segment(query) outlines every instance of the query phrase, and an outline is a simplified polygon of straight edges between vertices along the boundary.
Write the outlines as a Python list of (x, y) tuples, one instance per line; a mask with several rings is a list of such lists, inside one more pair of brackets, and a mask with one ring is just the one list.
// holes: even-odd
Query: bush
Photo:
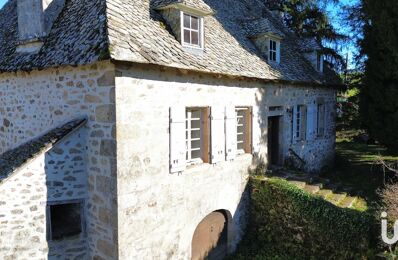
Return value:
[(232, 259), (359, 259), (372, 254), (372, 240), (375, 224), (374, 218), (369, 214), (349, 209), (339, 208), (318, 197), (308, 194), (283, 180), (273, 179), (266, 181), (255, 179), (251, 181), (252, 193), (251, 218), (248, 232), (239, 249), (238, 254)]

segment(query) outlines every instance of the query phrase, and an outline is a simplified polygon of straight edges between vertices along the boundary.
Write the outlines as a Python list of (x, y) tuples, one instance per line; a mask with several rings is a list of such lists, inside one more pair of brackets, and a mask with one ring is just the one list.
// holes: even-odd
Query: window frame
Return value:
[[(189, 167), (189, 165), (194, 165), (198, 164), (207, 163), (208, 160), (204, 159), (207, 147), (206, 143), (209, 140), (206, 140), (206, 135), (209, 139), (210, 132), (209, 134), (208, 120), (207, 116), (208, 112), (206, 107), (186, 107), (185, 111), (186, 115), (185, 135), (186, 155), (186, 163)], [(200, 128), (198, 129), (192, 130), (191, 124), (192, 122), (192, 111), (199, 110), (200, 113), (200, 117), (195, 119), (200, 122)], [(192, 138), (192, 134), (187, 134), (199, 130), (200, 132), (200, 138)], [(192, 142), (200, 140), (200, 148), (192, 148)], [(200, 151), (200, 158), (192, 158), (192, 151)]]
[(268, 40), (268, 60), (269, 62), (280, 63), (280, 48), (281, 44), (280, 40), (273, 37), (269, 37)]
[[(238, 155), (247, 154), (251, 154), (252, 152), (252, 143), (251, 138), (252, 130), (252, 121), (251, 117), (252, 113), (252, 107), (239, 106), (235, 107), (236, 119), (236, 154)], [(238, 130), (240, 126), (243, 126), (243, 131), (241, 134)], [(243, 135), (243, 141), (239, 141), (238, 135)], [(243, 116), (239, 116), (238, 114), (240, 111), (244, 111), (244, 112)], [(239, 124), (239, 118), (243, 118), (243, 124)], [(243, 148), (239, 148), (239, 144), (243, 143)]]
[[(81, 237), (82, 236), (86, 236), (86, 231), (85, 210), (85, 200), (83, 199), (76, 199), (74, 200), (50, 201), (46, 202), (46, 215), (47, 237), (47, 241), (50, 242), (56, 242), (74, 238), (77, 239)], [(81, 232), (78, 234), (70, 236), (57, 239), (52, 238), (52, 232), (51, 211), (51, 206), (54, 206), (65, 205), (68, 204), (80, 204), (80, 224)]]
[[(193, 49), (203, 50), (204, 48), (204, 19), (202, 16), (196, 15), (193, 14), (188, 12), (180, 11), (181, 37), (181, 43), (183, 47), (185, 47)], [(198, 32), (198, 41), (199, 41), (198, 45), (185, 42), (185, 30), (189, 30), (191, 34), (192, 31)], [(185, 27), (184, 22), (184, 16), (186, 15), (190, 17), (190, 24), (192, 23), (192, 19), (191, 18), (193, 17), (198, 19), (198, 30), (196, 30), (191, 28)]]

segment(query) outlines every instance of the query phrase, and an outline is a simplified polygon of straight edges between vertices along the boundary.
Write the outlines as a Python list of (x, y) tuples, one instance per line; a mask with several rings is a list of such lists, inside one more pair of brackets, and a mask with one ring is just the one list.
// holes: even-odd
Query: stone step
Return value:
[(357, 197), (354, 197), (348, 196), (344, 198), (339, 204), (340, 207), (345, 208), (351, 208), (357, 200)]
[(324, 199), (333, 193), (332, 190), (326, 189), (322, 189), (315, 194), (323, 198)]
[(325, 199), (333, 204), (337, 206), (343, 199), (347, 197), (347, 194), (345, 193), (333, 193), (329, 195), (325, 198)]
[(305, 191), (311, 194), (315, 194), (320, 191), (321, 187), (317, 185), (311, 185), (307, 184), (306, 186), (305, 184), (304, 191)]
[(301, 181), (296, 181), (290, 180), (292, 181), (288, 181), (289, 183), (301, 189), (304, 189), (306, 185), (306, 183)]

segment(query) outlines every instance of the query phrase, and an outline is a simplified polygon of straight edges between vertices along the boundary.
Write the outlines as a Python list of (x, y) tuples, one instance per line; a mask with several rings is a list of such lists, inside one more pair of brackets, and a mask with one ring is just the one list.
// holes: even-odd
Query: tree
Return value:
[[(285, 23), (294, 33), (300, 37), (304, 37), (315, 38), (320, 45), (325, 42), (330, 43), (335, 43), (346, 40), (346, 36), (338, 33), (332, 25), (325, 9), (327, 5), (332, 3), (337, 4), (340, 0), (265, 0), (268, 7), (272, 10), (277, 10), (283, 12), (283, 18)], [(323, 52), (330, 62), (337, 66), (336, 68), (345, 68), (345, 63), (344, 59), (334, 48), (328, 47), (324, 47)]]
[(363, 23), (363, 34), (364, 38), (360, 41), (361, 53), (366, 56), (365, 67), (364, 85), (361, 90), (360, 99), (360, 111), (363, 122), (372, 137), (389, 148), (394, 151), (398, 151), (398, 1), (394, 0), (363, 0), (361, 8)]

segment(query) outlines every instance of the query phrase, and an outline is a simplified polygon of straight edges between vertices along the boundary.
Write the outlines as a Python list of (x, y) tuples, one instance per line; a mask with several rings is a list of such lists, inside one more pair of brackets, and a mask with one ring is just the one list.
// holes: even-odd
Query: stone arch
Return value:
[(210, 259), (208, 260), (217, 259), (222, 259), (228, 254), (229, 250), (229, 245), (231, 236), (232, 228), (232, 220), (231, 213), (226, 210), (216, 210), (204, 217), (196, 227), (192, 237), (191, 247), (192, 249), (191, 259), (194, 260)]

